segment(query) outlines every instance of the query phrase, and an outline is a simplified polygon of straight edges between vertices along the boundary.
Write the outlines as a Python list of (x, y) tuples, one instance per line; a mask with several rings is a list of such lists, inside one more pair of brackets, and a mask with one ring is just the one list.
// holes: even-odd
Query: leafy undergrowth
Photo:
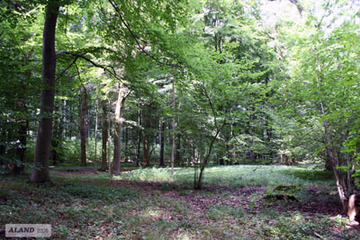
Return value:
[[(285, 169), (266, 168), (272, 173), (265, 173), (264, 169), (260, 175), (273, 175), (273, 183), (260, 185), (247, 183), (242, 186), (238, 183), (226, 185), (225, 180), (218, 185), (213, 183), (218, 177), (220, 170), (206, 172), (207, 180), (203, 191), (194, 191), (178, 177), (189, 170), (178, 169), (176, 178), (168, 177), (166, 169), (140, 170), (114, 178), (109, 175), (90, 170), (54, 171), (52, 177), (54, 184), (49, 186), (38, 186), (27, 183), (27, 178), (1, 177), (0, 186), (1, 230), (8, 223), (47, 223), (53, 226), (53, 239), (358, 239), (359, 229), (350, 226), (344, 216), (339, 215), (341, 211), (334, 186), (324, 184), (327, 177), (320, 179), (311, 179), (313, 184), (308, 184), (307, 175), (298, 169)], [(238, 167), (223, 168), (234, 177), (236, 170), (240, 172)], [(274, 179), (285, 179), (293, 179), (293, 182), (279, 183), (276, 187)], [(292, 196), (292, 198), (282, 198), (277, 196)], [(256, 181), (256, 169), (252, 176)], [(153, 179), (158, 172), (157, 181)]]

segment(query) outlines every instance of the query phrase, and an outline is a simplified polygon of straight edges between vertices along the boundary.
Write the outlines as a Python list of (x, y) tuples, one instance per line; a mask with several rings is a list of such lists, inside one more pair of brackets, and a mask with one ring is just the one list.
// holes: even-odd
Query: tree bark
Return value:
[(176, 123), (175, 116), (176, 104), (175, 87), (175, 77), (173, 77), (172, 86), (172, 106), (173, 110), (172, 123), (172, 144), (171, 161), (171, 173), (173, 176), (174, 172), (174, 166), (176, 151), (176, 132), (175, 134), (176, 128)]
[[(95, 119), (94, 136), (94, 159), (96, 166), (97, 164), (97, 140), (98, 124), (98, 110), (99, 106), (98, 105), (98, 98), (96, 98), (95, 115)], [(96, 94), (98, 95), (98, 91)]]
[(143, 146), (143, 151), (144, 167), (149, 167), (150, 165), (150, 138), (151, 140), (150, 131), (151, 126), (150, 111), (150, 106), (148, 105), (144, 108), (146, 108), (143, 112), (143, 123), (144, 127)]
[(35, 167), (30, 178), (30, 182), (35, 183), (40, 183), (51, 182), (49, 171), (49, 159), (52, 134), (52, 125), (54, 104), (55, 88), (56, 55), (55, 50), (55, 37), (56, 25), (60, 4), (58, 0), (50, 0), (46, 7), (45, 23), (43, 33), (43, 45), (42, 76), (43, 88), (41, 92), (41, 103), (40, 114), (41, 120), (38, 128), (38, 132), (35, 150), (34, 163)]
[(162, 167), (165, 167), (164, 157), (165, 141), (165, 129), (166, 125), (164, 120), (162, 121), (161, 122), (160, 145), (160, 165), (158, 166)]
[(176, 166), (180, 166), (181, 164), (181, 135), (182, 134), (178, 133), (176, 139), (176, 147), (175, 160)]
[(136, 150), (136, 155), (135, 164), (138, 168), (140, 166), (141, 154), (140, 155), (141, 149), (141, 145), (143, 133), (143, 130), (141, 129), (142, 123), (142, 113), (140, 109), (138, 112), (138, 136)]
[(109, 116), (108, 121), (108, 145), (107, 143), (108, 147), (108, 152), (107, 150), (108, 157), (107, 155), (108, 163), (108, 170), (111, 175), (112, 168), (111, 165), (111, 160), (110, 162), (111, 156), (111, 119)]
[(101, 102), (102, 108), (102, 158), (101, 171), (106, 171), (107, 167), (107, 151), (108, 133), (108, 114), (107, 101), (103, 99)]
[(125, 107), (125, 102), (127, 95), (128, 97), (129, 90), (124, 84), (120, 84), (119, 89), (118, 98), (116, 104), (115, 110), (115, 114), (114, 137), (114, 154), (113, 163), (112, 174), (117, 175), (121, 174), (120, 173), (120, 167), (121, 153), (122, 155), (121, 148), (121, 136), (122, 124), (124, 121), (123, 115)]
[(125, 145), (124, 150), (125, 148), (124, 154), (125, 162), (129, 162), (130, 161), (129, 152), (129, 129), (126, 125), (125, 127), (125, 131), (124, 142)]
[(79, 126), (81, 143), (81, 161), (80, 166), (85, 166), (87, 165), (86, 158), (86, 145), (88, 128), (87, 119), (88, 118), (87, 111), (87, 92), (86, 87), (82, 84), (80, 91), (81, 98), (80, 109), (80, 122)]

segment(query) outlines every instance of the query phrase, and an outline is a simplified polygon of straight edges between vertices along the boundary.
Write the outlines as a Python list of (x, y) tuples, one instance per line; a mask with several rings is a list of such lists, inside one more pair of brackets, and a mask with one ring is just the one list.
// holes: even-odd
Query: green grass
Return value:
[[(330, 185), (334, 183), (331, 173), (320, 170), (315, 170), (302, 167), (286, 166), (253, 165), (252, 165), (238, 165), (234, 166), (221, 166), (209, 167), (205, 169), (204, 184), (236, 187), (253, 186), (276, 186), (285, 184), (290, 185), (310, 186), (315, 185)], [(192, 186), (194, 175), (194, 168), (175, 168), (175, 174), (172, 176), (169, 168), (149, 168), (147, 169), (140, 169), (125, 173), (116, 178), (119, 179), (125, 179), (146, 181), (169, 182), (175, 182), (180, 184)]]
[[(4, 229), (6, 223), (41, 223), (53, 225), (53, 239), (228, 239), (316, 239), (320, 237), (327, 239), (357, 239), (359, 231), (347, 229), (347, 218), (340, 216), (336, 217), (325, 213), (314, 213), (302, 211), (302, 205), (317, 201), (328, 201), (329, 205), (335, 203), (329, 192), (335, 189), (331, 174), (302, 167), (270, 166), (246, 166), (209, 167), (205, 173), (204, 184), (214, 190), (195, 191), (191, 189), (194, 169), (176, 169), (173, 177), (167, 168), (155, 168), (134, 170), (114, 177), (106, 173), (81, 172), (84, 168), (52, 170), (53, 185), (39, 186), (27, 183), (27, 177), (16, 178), (7, 176), (0, 177), (0, 198), (5, 199), (7, 203), (0, 205), (0, 228)], [(263, 197), (277, 191), (287, 191), (295, 196), (301, 202), (268, 201)], [(325, 196), (321, 199), (305, 190), (305, 186), (318, 186), (320, 194)], [(295, 187), (271, 190), (283, 185)], [(253, 192), (245, 189), (261, 189)], [(257, 185), (266, 188), (256, 188)], [(286, 210), (290, 207), (294, 210)]]

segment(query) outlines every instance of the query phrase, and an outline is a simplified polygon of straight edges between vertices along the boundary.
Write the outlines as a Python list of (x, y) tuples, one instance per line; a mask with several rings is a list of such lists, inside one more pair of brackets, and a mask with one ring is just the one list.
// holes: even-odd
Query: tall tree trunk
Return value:
[[(74, 115), (72, 114), (74, 111), (74, 103), (73, 105), (70, 101), (69, 104), (69, 121), (67, 121), (72, 123), (75, 122), (74, 117)], [(68, 131), (68, 138), (71, 139), (72, 139), (72, 138), (74, 134), (74, 130), (73, 129), (75, 128), (69, 128)]]
[(110, 162), (111, 156), (111, 119), (109, 116), (108, 121), (108, 152), (107, 150), (108, 157), (107, 155), (108, 163), (108, 168), (110, 175), (112, 170), (111, 164), (111, 160)]
[[(59, 153), (62, 153), (63, 140), (66, 136), (66, 132), (65, 127), (67, 110), (67, 103), (66, 99), (63, 99), (62, 102), (62, 117), (60, 118), (59, 125), (59, 132), (58, 138), (59, 142), (58, 147), (57, 157), (60, 163), (63, 163), (64, 161), (63, 155)], [(59, 149), (60, 147), (60, 151)]]
[(140, 109), (138, 112), (138, 138), (137, 145), (136, 150), (137, 148), (136, 155), (135, 164), (138, 168), (140, 166), (140, 162), (141, 154), (140, 155), (141, 149), (141, 145), (142, 141), (143, 131), (140, 127), (142, 126), (142, 113)]
[(104, 98), (101, 102), (102, 108), (102, 158), (101, 171), (106, 171), (107, 167), (107, 151), (108, 133), (108, 113), (107, 102)]
[(39, 183), (50, 182), (49, 166), (48, 168), (52, 133), (52, 122), (53, 118), (52, 116), (54, 107), (55, 85), (56, 58), (55, 47), (55, 35), (56, 25), (60, 4), (58, 0), (50, 0), (46, 7), (45, 23), (43, 33), (43, 45), (42, 76), (43, 88), (41, 92), (41, 101), (40, 116), (41, 118), (39, 126), (35, 150), (34, 163), (35, 167), (29, 180), (33, 183)]
[[(58, 140), (59, 132), (59, 127), (61, 115), (57, 117), (55, 114), (53, 122), (53, 135), (51, 143), (51, 157), (52, 163), (55, 167), (57, 164), (58, 158), (58, 154), (59, 138)], [(57, 106), (55, 104), (54, 111), (55, 112), (59, 112), (59, 107), (55, 107)]]
[(160, 142), (160, 165), (158, 166), (162, 167), (165, 167), (164, 157), (165, 141), (165, 129), (166, 125), (164, 120), (161, 121), (161, 125)]
[(175, 116), (176, 104), (175, 87), (175, 77), (173, 77), (172, 86), (172, 106), (173, 110), (172, 123), (172, 144), (171, 161), (171, 173), (173, 176), (174, 172), (174, 166), (176, 150), (176, 123)]
[(87, 115), (87, 91), (85, 86), (83, 85), (82, 84), (80, 91), (81, 98), (80, 109), (80, 122), (79, 126), (81, 143), (81, 161), (80, 166), (85, 166), (87, 165), (86, 158), (86, 144), (88, 128), (87, 121), (88, 116)]
[(144, 127), (143, 144), (143, 153), (144, 163), (144, 167), (149, 167), (150, 165), (150, 145), (151, 135), (150, 130), (151, 126), (150, 111), (150, 106), (148, 105), (144, 108), (146, 108), (143, 112), (143, 123)]
[(120, 84), (119, 87), (118, 99), (117, 100), (115, 109), (115, 113), (114, 138), (114, 152), (113, 165), (112, 172), (115, 176), (120, 174), (120, 170), (121, 150), (121, 136), (122, 124), (124, 121), (123, 117), (123, 113), (125, 108), (125, 102), (127, 95), (128, 97), (129, 90), (124, 84)]
[[(94, 136), (94, 160), (96, 166), (97, 164), (97, 140), (98, 124), (98, 98), (96, 98), (95, 115), (95, 119)], [(97, 96), (98, 96), (98, 91), (96, 92)]]
[(129, 129), (126, 125), (125, 128), (125, 133), (124, 140), (125, 148), (124, 146), (125, 151), (124, 154), (125, 162), (128, 162), (129, 158), (129, 153), (128, 155), (129, 151)]
[(175, 161), (177, 166), (180, 166), (181, 164), (181, 135), (182, 134), (178, 133), (176, 139), (176, 148)]

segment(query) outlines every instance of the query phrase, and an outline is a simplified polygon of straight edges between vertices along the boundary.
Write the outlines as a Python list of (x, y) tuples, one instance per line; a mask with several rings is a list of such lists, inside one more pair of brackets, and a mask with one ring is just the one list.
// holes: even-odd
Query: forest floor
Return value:
[(307, 168), (276, 166), (230, 166), (208, 168), (205, 174), (204, 189), (200, 191), (193, 190), (191, 184), (193, 169), (176, 169), (176, 174), (172, 177), (168, 169), (142, 169), (124, 173), (117, 177), (88, 168), (82, 169), (61, 168), (52, 170), (53, 185), (38, 186), (27, 183), (27, 176), (16, 178), (8, 176), (0, 176), (0, 207), (1, 211), (0, 222), (0, 237), (4, 237), (4, 225), (10, 223), (39, 223), (52, 225), (52, 239), (360, 239), (360, 227), (350, 223), (342, 213), (333, 181), (329, 173)]

